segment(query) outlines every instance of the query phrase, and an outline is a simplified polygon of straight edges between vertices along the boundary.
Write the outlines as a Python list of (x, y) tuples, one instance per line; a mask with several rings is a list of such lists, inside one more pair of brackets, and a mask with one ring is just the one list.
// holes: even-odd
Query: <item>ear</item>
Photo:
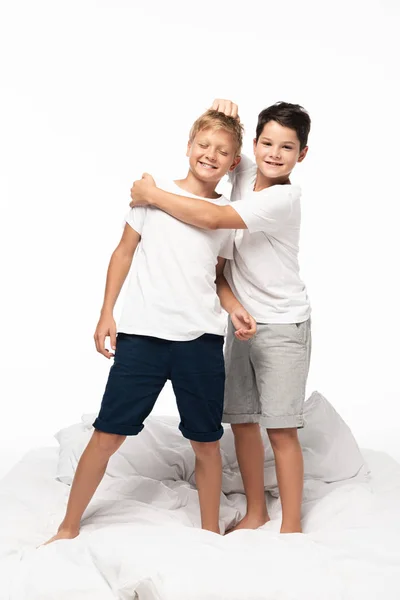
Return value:
[(186, 157), (189, 157), (190, 156), (190, 152), (192, 144), (192, 142), (190, 141), (188, 141), (186, 155)]
[(253, 150), (254, 154), (256, 153), (257, 141), (255, 137), (253, 140)]
[(307, 146), (300, 152), (299, 157), (297, 162), (302, 162), (306, 156), (308, 151), (308, 146)]
[(241, 156), (237, 156), (234, 160), (230, 167), (229, 166), (229, 171), (233, 171), (237, 166), (240, 162), (241, 160)]

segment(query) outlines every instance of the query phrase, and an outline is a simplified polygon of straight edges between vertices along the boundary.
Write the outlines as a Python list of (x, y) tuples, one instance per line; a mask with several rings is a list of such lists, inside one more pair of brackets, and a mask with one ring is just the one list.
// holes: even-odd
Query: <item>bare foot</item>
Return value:
[(67, 529), (60, 528), (57, 533), (46, 542), (41, 545), (47, 545), (55, 541), (63, 539), (72, 539), (78, 536), (79, 534), (79, 530), (75, 530)]
[(237, 525), (230, 529), (226, 531), (226, 535), (234, 531), (241, 529), (256, 529), (266, 524), (270, 519), (268, 515), (260, 517), (250, 515), (246, 515)]

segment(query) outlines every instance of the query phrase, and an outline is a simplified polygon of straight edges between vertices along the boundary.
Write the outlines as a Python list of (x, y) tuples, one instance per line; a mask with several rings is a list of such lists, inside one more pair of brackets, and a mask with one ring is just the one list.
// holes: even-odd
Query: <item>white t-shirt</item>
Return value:
[(301, 215), (300, 204), (301, 191), (298, 185), (276, 185), (258, 192), (253, 191), (256, 177), (257, 167), (250, 159), (242, 156), (242, 160), (232, 173), (231, 180), (233, 185), (231, 198), (232, 206), (238, 213), (246, 224), (248, 229), (236, 231), (234, 254), (233, 260), (228, 261), (224, 273), (236, 297), (259, 323), (296, 323), (308, 320), (310, 313), (310, 305), (305, 286), (300, 277), (298, 259)]
[[(151, 336), (169, 340), (183, 341), (195, 339), (206, 333), (224, 335), (226, 327), (226, 314), (221, 307), (216, 291), (216, 266), (218, 256), (232, 258), (235, 231), (231, 230), (203, 230), (183, 223), (164, 212), (153, 207), (137, 207), (130, 210), (125, 221), (142, 236), (134, 256), (128, 285), (118, 330), (120, 332)], [(157, 186), (168, 192), (205, 200), (220, 205), (230, 204), (228, 200), (222, 196), (218, 199), (206, 199), (190, 194), (182, 189), (173, 182), (157, 181)]]

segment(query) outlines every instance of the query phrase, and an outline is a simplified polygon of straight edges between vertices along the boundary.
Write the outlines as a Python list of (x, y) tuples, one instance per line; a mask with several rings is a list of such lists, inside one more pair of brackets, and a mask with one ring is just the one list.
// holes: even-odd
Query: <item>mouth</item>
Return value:
[(279, 163), (270, 161), (263, 161), (270, 166), (275, 167), (279, 167), (283, 166), (283, 163)]
[(201, 167), (209, 170), (213, 169), (217, 169), (217, 167), (201, 161), (198, 161), (198, 162), (201, 166)]

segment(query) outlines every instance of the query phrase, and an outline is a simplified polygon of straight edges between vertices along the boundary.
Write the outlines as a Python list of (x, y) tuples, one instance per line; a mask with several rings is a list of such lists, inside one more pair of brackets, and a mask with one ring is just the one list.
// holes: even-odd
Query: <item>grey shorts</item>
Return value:
[(234, 329), (230, 321), (225, 346), (225, 360), (226, 378), (223, 422), (236, 424), (243, 423), (258, 423), (267, 428), (299, 428), (304, 427), (303, 408), (311, 351), (311, 326), (310, 319), (302, 323), (282, 324), (257, 324), (257, 334), (249, 341), (239, 341), (234, 335)]

